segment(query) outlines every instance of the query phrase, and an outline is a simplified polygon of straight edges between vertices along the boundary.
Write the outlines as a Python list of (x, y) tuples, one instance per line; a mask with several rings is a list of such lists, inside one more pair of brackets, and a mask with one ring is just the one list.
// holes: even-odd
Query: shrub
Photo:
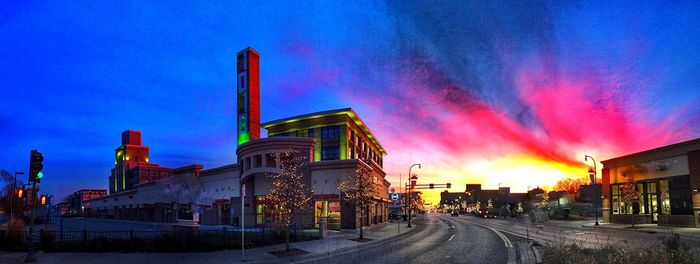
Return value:
[(543, 263), (564, 264), (591, 264), (595, 263), (616, 264), (624, 264), (635, 263), (644, 264), (648, 263), (671, 264), (686, 264), (698, 263), (693, 250), (681, 240), (679, 234), (674, 234), (660, 238), (659, 243), (652, 243), (645, 246), (613, 245), (596, 248), (584, 248), (577, 244), (573, 244), (559, 243), (545, 247), (543, 258)]

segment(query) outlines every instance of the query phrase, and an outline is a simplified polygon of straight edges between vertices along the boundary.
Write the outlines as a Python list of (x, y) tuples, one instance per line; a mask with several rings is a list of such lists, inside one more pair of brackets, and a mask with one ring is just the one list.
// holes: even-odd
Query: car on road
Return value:
[(451, 216), (459, 216), (459, 212), (456, 210), (452, 210), (451, 212)]
[(400, 220), (401, 218), (401, 216), (397, 213), (390, 213), (390, 217), (389, 215), (390, 220)]

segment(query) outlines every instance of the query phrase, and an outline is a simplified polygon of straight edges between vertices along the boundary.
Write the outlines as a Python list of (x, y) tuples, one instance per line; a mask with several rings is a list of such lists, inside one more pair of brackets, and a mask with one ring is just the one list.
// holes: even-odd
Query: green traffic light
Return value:
[(37, 173), (37, 177), (38, 179), (42, 179), (43, 177), (44, 176), (42, 171), (41, 171)]

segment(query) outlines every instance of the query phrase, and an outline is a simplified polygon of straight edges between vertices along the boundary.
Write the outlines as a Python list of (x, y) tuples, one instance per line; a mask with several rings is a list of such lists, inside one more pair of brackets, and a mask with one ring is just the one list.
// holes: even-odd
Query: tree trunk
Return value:
[(285, 238), (286, 246), (286, 251), (289, 251), (290, 249), (290, 229), (293, 222), (294, 210), (290, 210), (289, 213), (290, 214), (288, 219), (289, 219), (287, 223)]
[(364, 214), (364, 210), (361, 209), (360, 212), (360, 227), (359, 240), (363, 240), (363, 227), (364, 223), (363, 220)]
[(289, 251), (290, 249), (290, 226), (292, 225), (287, 225), (286, 232), (286, 239), (285, 237), (286, 243), (286, 251)]

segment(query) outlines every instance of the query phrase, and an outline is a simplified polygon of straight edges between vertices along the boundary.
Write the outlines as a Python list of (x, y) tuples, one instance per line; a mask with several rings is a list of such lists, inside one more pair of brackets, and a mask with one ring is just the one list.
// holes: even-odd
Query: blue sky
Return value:
[[(45, 155), (45, 191), (62, 196), (79, 188), (105, 187), (121, 131), (132, 128), (143, 132), (144, 144), (151, 147), (151, 161), (171, 168), (197, 163), (209, 168), (235, 162), (235, 120), (234, 67), (236, 51), (251, 45), (261, 53), (262, 121), (314, 111), (353, 106), (389, 150), (387, 169), (393, 182), (406, 163), (422, 159), (432, 164), (423, 173), (436, 181), (448, 174), (453, 182), (483, 180), (489, 175), (463, 176), (465, 160), (482, 159), (493, 161), (503, 157), (526, 156), (570, 164), (577, 151), (589, 151), (605, 158), (699, 136), (700, 54), (700, 7), (694, 2), (667, 4), (636, 2), (555, 4), (492, 2), (407, 4), (403, 2), (265, 2), (190, 2), (175, 6), (152, 2), (53, 2), (15, 1), (0, 8), (0, 169), (25, 172), (30, 149), (39, 149)], [(543, 108), (538, 99), (555, 93), (564, 101), (575, 95), (598, 110), (608, 132), (595, 132), (595, 139), (572, 134), (574, 119), (555, 114), (579, 109), (567, 106)], [(474, 132), (500, 127), (493, 139)], [(468, 127), (444, 128), (439, 124), (464, 124)], [(613, 125), (614, 119), (623, 118), (624, 128)], [(619, 142), (630, 135), (638, 136), (635, 141)], [(464, 138), (464, 142), (450, 142), (444, 138)], [(512, 134), (529, 134), (533, 141)], [(587, 89), (583, 94), (571, 93), (577, 89)], [(510, 182), (508, 178), (486, 183)]]

